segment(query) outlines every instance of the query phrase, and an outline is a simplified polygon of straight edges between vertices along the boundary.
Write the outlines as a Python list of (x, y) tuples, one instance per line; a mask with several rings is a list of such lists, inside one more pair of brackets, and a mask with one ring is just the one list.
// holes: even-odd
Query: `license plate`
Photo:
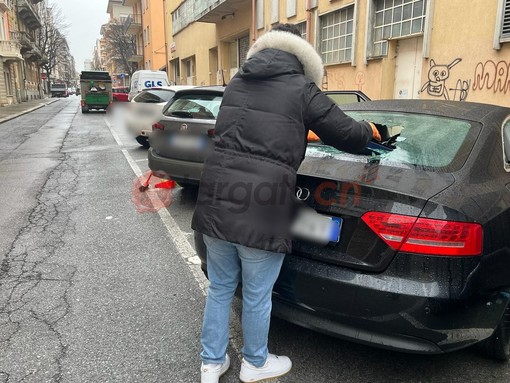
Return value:
[(170, 137), (169, 145), (173, 148), (184, 150), (200, 150), (204, 149), (205, 145), (205, 138), (200, 136), (182, 135), (174, 135)]
[(291, 228), (291, 232), (296, 238), (319, 244), (326, 245), (329, 243), (335, 243), (339, 242), (342, 225), (342, 219), (337, 217), (332, 217), (319, 214), (314, 211), (308, 211), (308, 210), (299, 213)]

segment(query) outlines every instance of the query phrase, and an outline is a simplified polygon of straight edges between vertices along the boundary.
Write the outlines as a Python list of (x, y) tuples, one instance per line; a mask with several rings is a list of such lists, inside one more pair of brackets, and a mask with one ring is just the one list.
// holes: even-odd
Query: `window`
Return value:
[(143, 34), (143, 41), (145, 47), (147, 44), (147, 29), (144, 29)]
[(287, 0), (286, 3), (286, 17), (289, 18), (295, 16), (296, 16), (297, 8), (297, 0)]
[(147, 44), (150, 45), (150, 26), (147, 26)]
[(165, 116), (180, 116), (198, 119), (216, 119), (221, 105), (222, 97), (220, 94), (186, 94), (174, 100), (164, 112)]
[(503, 136), (503, 145), (504, 163), (504, 167), (507, 172), (510, 172), (510, 117), (509, 117), (506, 122), (503, 126), (502, 132)]
[(133, 98), (133, 102), (140, 103), (159, 103), (168, 102), (172, 98), (175, 93), (174, 91), (168, 90), (150, 89), (152, 90), (145, 90)]
[(325, 64), (338, 63), (350, 61), (352, 56), (353, 34), (353, 24), (354, 6), (350, 6), (340, 10), (326, 14), (320, 17), (320, 53)]
[(426, 0), (375, 0), (375, 18), (373, 34), (373, 48), (372, 57), (383, 56), (387, 54), (388, 44), (388, 39), (423, 33), (424, 28), (426, 4)]
[(510, 0), (504, 0), (503, 3), (502, 19), (501, 26), (500, 42), (510, 41)]
[(256, 3), (256, 21), (257, 23), (256, 28), (258, 29), (262, 29), (264, 26), (264, 0), (257, 0)]
[(306, 28), (306, 22), (302, 22), (298, 24), (296, 24), (296, 26), (299, 30), (302, 38), (306, 40), (307, 39)]
[(142, 11), (145, 12), (145, 10), (147, 7), (147, 0), (142, 0)]
[[(440, 172), (447, 172), (459, 170), (471, 152), (481, 128), (480, 124), (462, 120), (428, 115), (383, 111), (379, 112), (367, 111), (344, 111), (347, 115), (356, 120), (376, 121), (389, 127), (391, 136), (400, 134), (395, 143), (396, 148), (388, 152), (381, 152), (376, 155), (381, 164), (391, 166), (412, 165), (422, 168), (426, 168)], [(341, 152), (326, 145), (314, 145), (308, 145), (307, 156), (315, 157), (322, 156), (326, 153), (330, 156), (358, 161), (360, 156)]]
[(271, 0), (270, 3), (270, 23), (273, 24), (278, 22), (279, 20), (279, 0)]

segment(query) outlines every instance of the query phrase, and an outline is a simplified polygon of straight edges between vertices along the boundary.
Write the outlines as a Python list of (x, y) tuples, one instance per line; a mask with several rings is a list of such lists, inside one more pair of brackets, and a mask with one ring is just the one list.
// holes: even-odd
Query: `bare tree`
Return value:
[(102, 27), (102, 33), (106, 42), (106, 49), (110, 52), (110, 56), (115, 63), (117, 68), (130, 75), (130, 78), (134, 71), (133, 66), (127, 59), (135, 53), (136, 47), (136, 40), (134, 35), (130, 35), (125, 32), (125, 28), (123, 23), (114, 19)]
[(42, 52), (46, 60), (41, 66), (45, 71), (47, 76), (48, 92), (53, 72), (58, 65), (69, 59), (70, 53), (69, 47), (64, 33), (68, 26), (60, 9), (55, 6), (48, 7), (42, 12), (41, 17), (43, 26), (38, 30), (39, 36), (38, 40), (40, 49)]

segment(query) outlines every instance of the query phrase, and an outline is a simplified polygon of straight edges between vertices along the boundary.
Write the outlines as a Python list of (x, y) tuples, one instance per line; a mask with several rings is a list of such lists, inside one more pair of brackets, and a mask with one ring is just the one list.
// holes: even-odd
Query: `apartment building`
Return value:
[[(109, 72), (112, 76), (112, 78), (116, 80), (118, 75), (125, 74), (128, 68), (124, 67), (129, 64), (129, 62), (123, 63), (121, 59), (115, 49), (108, 49), (108, 42), (105, 36), (107, 35), (110, 25), (114, 24), (119, 27), (125, 24), (129, 18), (133, 17), (133, 11), (132, 7), (123, 5), (123, 0), (108, 0), (107, 11), (109, 15), (109, 20), (108, 24), (103, 25), (101, 29), (101, 33), (103, 36), (99, 44), (104, 44), (99, 48), (101, 48), (99, 53), (101, 57), (99, 61), (103, 69)], [(115, 45), (116, 41), (109, 41)]]
[(40, 15), (41, 9), (44, 5), (43, 0), (0, 0), (0, 105), (18, 103), (42, 97), (43, 93), (40, 71), (40, 65), (44, 59), (43, 55), (38, 47), (36, 31), (42, 26)]
[(123, 5), (132, 7), (133, 16), (126, 21), (126, 32), (136, 36), (136, 52), (130, 59), (131, 62), (136, 63), (138, 69), (159, 70), (166, 70), (166, 50), (165, 35), (164, 12), (164, 0), (124, 0)]
[(245, 59), (247, 50), (257, 37), (269, 30), (277, 23), (296, 23), (305, 38), (313, 45), (323, 59), (326, 71), (321, 87), (325, 89), (352, 89), (361, 90), (373, 99), (443, 99), (491, 103), (510, 106), (510, 0), (474, 1), (467, 6), (465, 0), (267, 0), (201, 0), (167, 1), (165, 8), (167, 30), (169, 78), (180, 79), (181, 83), (214, 84), (231, 79)]

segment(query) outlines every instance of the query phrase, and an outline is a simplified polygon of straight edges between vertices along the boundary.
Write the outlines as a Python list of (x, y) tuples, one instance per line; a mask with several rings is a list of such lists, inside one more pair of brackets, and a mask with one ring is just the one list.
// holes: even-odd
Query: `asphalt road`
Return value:
[[(199, 336), (207, 283), (201, 273), (194, 252), (190, 225), (195, 193), (178, 188), (172, 191), (174, 199), (171, 206), (156, 213), (139, 213), (133, 201), (132, 185), (137, 175), (147, 170), (146, 149), (140, 148), (121, 123), (125, 105), (116, 105), (111, 113), (80, 114), (78, 98), (71, 97), (0, 125), (0, 170), (1, 182), (0, 237), (0, 382), (199, 382)], [(509, 363), (499, 363), (484, 358), (471, 349), (440, 356), (417, 356), (387, 351), (346, 342), (301, 328), (273, 318), (270, 336), (270, 351), (291, 356), (294, 366), (291, 372), (279, 382), (510, 382)], [(238, 351), (242, 343), (239, 327), (239, 301), (233, 308), (230, 352), (232, 367), (220, 382), (238, 382), (240, 360)], [(140, 198), (133, 198), (140, 208)]]

